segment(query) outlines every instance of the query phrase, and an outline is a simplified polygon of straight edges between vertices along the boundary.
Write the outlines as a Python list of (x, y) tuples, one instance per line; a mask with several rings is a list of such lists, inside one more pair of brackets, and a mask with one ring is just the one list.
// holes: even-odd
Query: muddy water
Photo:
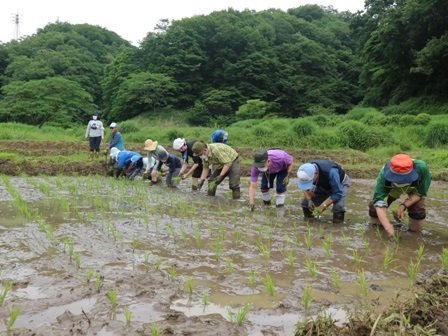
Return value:
[[(256, 212), (248, 212), (247, 197), (248, 180), (243, 180), (244, 192), (241, 201), (231, 201), (229, 192), (224, 185), (220, 186), (216, 198), (207, 197), (204, 191), (192, 193), (188, 181), (183, 181), (175, 191), (162, 187), (150, 187), (143, 181), (120, 181), (98, 177), (22, 177), (4, 178), (0, 182), (0, 255), (2, 288), (10, 279), (14, 284), (0, 310), (0, 319), (8, 321), (10, 308), (19, 307), (21, 312), (14, 326), (17, 335), (138, 335), (151, 333), (151, 328), (176, 334), (188, 333), (196, 335), (293, 335), (296, 322), (320, 313), (326, 313), (343, 323), (348, 308), (364, 307), (379, 310), (392, 300), (409, 298), (415, 289), (408, 273), (412, 265), (417, 264), (418, 250), (423, 250), (417, 279), (427, 276), (435, 269), (441, 269), (441, 253), (448, 241), (446, 197), (447, 183), (433, 182), (427, 202), (428, 214), (424, 232), (420, 234), (402, 232), (398, 245), (389, 241), (384, 233), (368, 224), (367, 207), (375, 183), (371, 180), (353, 180), (347, 204), (346, 224), (331, 225), (331, 212), (324, 213), (320, 219), (304, 221), (299, 206), (301, 195), (292, 181), (284, 209), (264, 207), (258, 194)], [(241, 326), (230, 321), (246, 305), (250, 305), (249, 314)], [(117, 293), (117, 309), (112, 309), (107, 294), (110, 289)], [(131, 312), (130, 324), (126, 324), (125, 312)], [(7, 329), (1, 324), (0, 333)]]

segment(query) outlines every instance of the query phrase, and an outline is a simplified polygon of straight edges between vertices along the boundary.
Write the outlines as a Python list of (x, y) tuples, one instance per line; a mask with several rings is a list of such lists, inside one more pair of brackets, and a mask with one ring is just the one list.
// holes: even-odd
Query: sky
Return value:
[(271, 8), (277, 8), (285, 11), (290, 8), (294, 8), (307, 4), (315, 4), (325, 6), (330, 6), (339, 11), (349, 11), (354, 13), (358, 10), (363, 10), (365, 0), (230, 0), (129, 0), (122, 2), (117, 1), (83, 0), (0, 0), (0, 41), (5, 43), (16, 37), (16, 17), (18, 13), (19, 29), (19, 36), (29, 36), (35, 34), (38, 28), (43, 28), (49, 23), (53, 23), (57, 21), (75, 24), (88, 24), (100, 26), (116, 33), (137, 46), (144, 38), (148, 32), (152, 32), (160, 19), (178, 20), (196, 15), (206, 15), (214, 11), (224, 10), (230, 8), (241, 11), (246, 9), (259, 11)]

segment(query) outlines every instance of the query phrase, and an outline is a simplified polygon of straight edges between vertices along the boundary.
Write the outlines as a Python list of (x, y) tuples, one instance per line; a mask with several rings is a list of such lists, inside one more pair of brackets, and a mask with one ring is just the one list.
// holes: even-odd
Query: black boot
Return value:
[(313, 214), (312, 213), (309, 209), (309, 208), (302, 207), (303, 213), (305, 218), (314, 218)]
[(271, 205), (271, 200), (267, 200), (269, 201), (263, 201), (264, 205), (269, 206)]
[(241, 194), (240, 189), (241, 188), (236, 188), (232, 190), (232, 197), (235, 201), (235, 199), (240, 199)]
[(345, 212), (334, 212), (333, 215), (333, 223), (337, 224), (339, 223), (343, 223), (344, 221)]

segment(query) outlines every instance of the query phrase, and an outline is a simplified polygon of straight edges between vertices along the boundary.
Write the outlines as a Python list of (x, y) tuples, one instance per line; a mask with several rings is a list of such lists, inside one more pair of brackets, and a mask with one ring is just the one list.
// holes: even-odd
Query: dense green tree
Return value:
[(176, 94), (178, 88), (176, 82), (169, 77), (161, 74), (154, 74), (146, 72), (142, 72), (137, 74), (132, 74), (127, 78), (123, 82), (120, 86), (116, 96), (114, 99), (112, 111), (107, 117), (116, 121), (121, 120), (126, 120), (136, 116), (144, 112), (173, 104)]
[(25, 82), (19, 81), (14, 81), (2, 87), (4, 95), (0, 102), (0, 121), (5, 122), (17, 122), (26, 123), (34, 125), (42, 125), (48, 122), (52, 122), (67, 125), (72, 122), (84, 122), (85, 117), (89, 115), (96, 107), (93, 103), (92, 96), (87, 92), (77, 83), (61, 77), (50, 77), (50, 78)]

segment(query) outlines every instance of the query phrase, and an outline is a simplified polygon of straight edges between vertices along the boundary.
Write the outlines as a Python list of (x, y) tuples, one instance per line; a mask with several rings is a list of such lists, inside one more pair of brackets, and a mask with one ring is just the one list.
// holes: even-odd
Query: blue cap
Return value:
[(299, 167), (299, 168), (297, 172), (298, 182), (298, 188), (302, 190), (309, 190), (312, 188), (313, 184), (314, 175), (316, 171), (316, 167), (314, 164), (310, 163), (306, 163)]

